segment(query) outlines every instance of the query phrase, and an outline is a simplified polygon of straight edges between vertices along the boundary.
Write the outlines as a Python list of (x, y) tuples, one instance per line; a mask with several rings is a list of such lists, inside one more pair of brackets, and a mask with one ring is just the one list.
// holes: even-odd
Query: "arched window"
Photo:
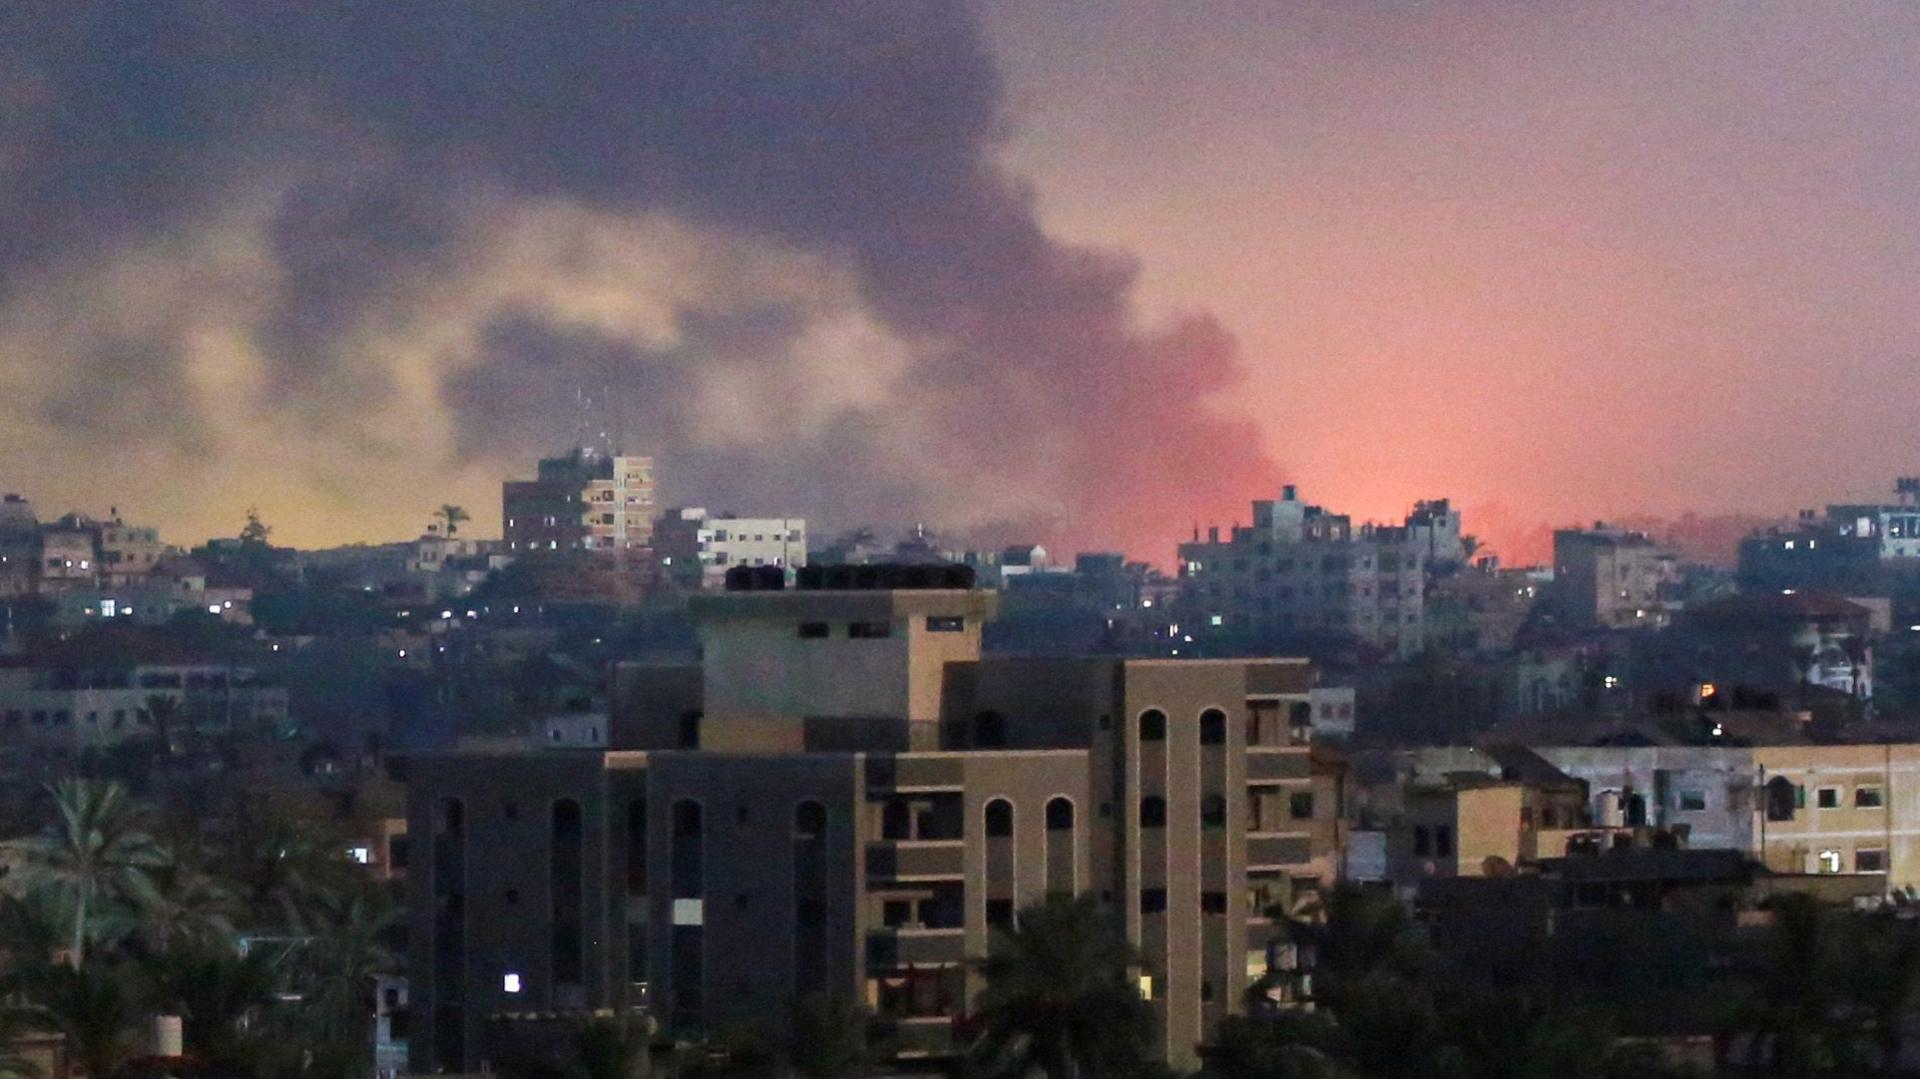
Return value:
[(1167, 719), (1165, 713), (1157, 709), (1149, 709), (1139, 716), (1139, 737), (1141, 741), (1164, 741), (1166, 737), (1166, 727)]
[(1225, 745), (1227, 738), (1227, 718), (1224, 712), (1218, 709), (1208, 709), (1201, 714), (1200, 719), (1199, 739), (1202, 745)]
[(1225, 829), (1227, 821), (1227, 802), (1224, 796), (1217, 794), (1204, 796), (1201, 803), (1201, 819), (1203, 827), (1209, 830)]
[(1007, 734), (1007, 721), (1004, 715), (996, 711), (984, 711), (975, 717), (973, 723), (973, 742), (976, 747), (985, 748), (999, 748), (1006, 746)]
[(1013, 833), (1013, 805), (1005, 799), (995, 799), (986, 804), (984, 814), (986, 835), (990, 838), (1000, 838), (1011, 837)]
[(815, 840), (824, 838), (827, 825), (827, 817), (825, 808), (820, 802), (809, 800), (798, 803), (795, 810), (795, 821), (794, 825), (796, 838), (807, 840)]
[(1158, 796), (1150, 795), (1142, 798), (1140, 805), (1141, 827), (1156, 829), (1164, 828), (1166, 821), (1166, 805), (1164, 799)]
[(1045, 808), (1046, 828), (1050, 831), (1072, 830), (1074, 823), (1074, 805), (1070, 799), (1063, 796), (1048, 800)]

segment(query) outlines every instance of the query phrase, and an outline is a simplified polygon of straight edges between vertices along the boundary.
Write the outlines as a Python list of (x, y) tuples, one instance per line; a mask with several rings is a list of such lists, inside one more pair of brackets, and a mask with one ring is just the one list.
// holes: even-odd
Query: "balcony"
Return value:
[(1306, 835), (1250, 837), (1247, 841), (1247, 854), (1246, 863), (1249, 868), (1294, 866), (1303, 865), (1312, 860), (1312, 840)]
[(870, 968), (877, 969), (921, 965), (957, 964), (965, 961), (965, 932), (963, 928), (937, 929), (902, 927), (876, 929), (870, 932), (867, 943), (867, 962)]
[(1270, 748), (1250, 747), (1246, 759), (1247, 782), (1254, 783), (1306, 779), (1311, 775), (1311, 760), (1309, 751), (1304, 746)]
[(870, 789), (891, 790), (961, 790), (964, 786), (964, 760), (953, 757), (875, 755), (869, 757), (866, 763), (867, 784)]
[(964, 876), (965, 846), (961, 840), (945, 841), (874, 842), (868, 845), (866, 853), (867, 872), (870, 879), (885, 880), (899, 880), (960, 878)]

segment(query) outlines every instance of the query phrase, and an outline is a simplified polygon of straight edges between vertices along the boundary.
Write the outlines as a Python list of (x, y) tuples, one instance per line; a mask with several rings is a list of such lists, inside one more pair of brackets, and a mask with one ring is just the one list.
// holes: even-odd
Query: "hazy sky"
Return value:
[(47, 510), (121, 508), (185, 541), (232, 530), (256, 503), (288, 543), (399, 538), (450, 499), (497, 528), (498, 479), (574, 437), (577, 390), (603, 393), (627, 443), (660, 455), (669, 499), (848, 524), (867, 518), (1164, 556), (1194, 519), (1225, 522), (1285, 478), (1316, 500), (1372, 517), (1442, 494), (1515, 523), (1644, 512), (1776, 510), (1877, 491), (1920, 464), (1910, 416), (1920, 393), (1920, 7), (1907, 3), (1680, 4), (892, 3), (718, 9), (696, 4), (299, 5), (128, 1), (12, 5), (0, 14), (0, 488), (25, 490)]
[(991, 34), (1011, 78), (1012, 161), (1035, 181), (1043, 220), (1067, 239), (1128, 247), (1145, 267), (1139, 292), (1147, 313), (1207, 307), (1238, 337), (1247, 378), (1232, 400), (1257, 415), (1266, 446), (1313, 497), (1383, 517), (1421, 494), (1500, 502), (1515, 514), (1563, 521), (1636, 511), (1778, 509), (1888, 491), (1892, 475), (1920, 470), (1913, 416), (1920, 384), (1920, 9), (1909, 3), (1570, 4), (1024, 4), (997, 7)]

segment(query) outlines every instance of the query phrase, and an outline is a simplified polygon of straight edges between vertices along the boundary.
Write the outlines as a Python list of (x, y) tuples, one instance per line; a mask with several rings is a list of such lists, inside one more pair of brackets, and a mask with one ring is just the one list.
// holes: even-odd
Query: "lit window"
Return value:
[(370, 864), (371, 854), (370, 848), (365, 846), (356, 846), (349, 849), (348, 853), (350, 858), (355, 862), (363, 865)]
[(505, 993), (516, 994), (522, 992), (522, 979), (520, 973), (508, 972), (503, 975), (502, 989)]
[(1842, 861), (1840, 851), (1829, 849), (1820, 851), (1817, 856), (1818, 872), (1831, 874), (1841, 872)]

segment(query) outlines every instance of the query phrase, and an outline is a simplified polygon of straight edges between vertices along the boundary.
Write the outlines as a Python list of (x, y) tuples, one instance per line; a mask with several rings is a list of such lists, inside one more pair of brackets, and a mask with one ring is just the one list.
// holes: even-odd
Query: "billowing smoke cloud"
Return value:
[[(1002, 120), (1000, 80), (968, 8), (897, 1), (767, 6), (654, 3), (229, 4), (128, 0), (8, 5), (0, 21), (0, 462), (69, 499), (101, 487), (170, 506), (263, 504), (288, 538), (339, 540), (355, 529), (397, 534), (449, 493), (490, 509), (496, 478), (573, 438), (580, 390), (602, 397), (626, 445), (661, 457), (669, 496), (752, 512), (802, 512), (834, 524), (915, 519), (984, 536), (1022, 534), (1161, 557), (1182, 520), (1227, 512), (1276, 478), (1253, 424), (1216, 407), (1238, 378), (1232, 341), (1205, 316), (1158, 329), (1137, 327), (1128, 302), (1136, 268), (1124, 254), (1074, 248), (1045, 235), (1026, 191), (996, 163)], [(79, 456), (106, 438), (114, 454)]]

